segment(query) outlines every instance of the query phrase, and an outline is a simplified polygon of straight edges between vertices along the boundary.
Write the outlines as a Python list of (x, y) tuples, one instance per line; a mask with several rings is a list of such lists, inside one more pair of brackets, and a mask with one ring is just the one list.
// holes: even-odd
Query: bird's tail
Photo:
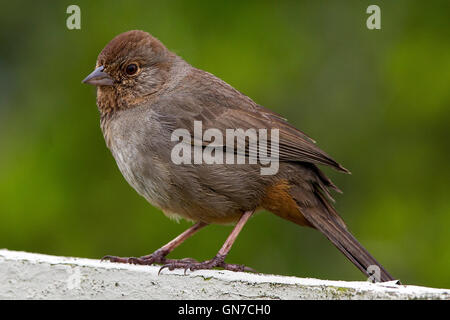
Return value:
[(320, 192), (316, 192), (316, 196), (320, 199), (318, 206), (301, 208), (301, 212), (306, 220), (314, 227), (320, 231), (347, 257), (354, 265), (375, 282), (381, 282), (395, 280), (385, 269), (356, 239), (347, 229), (343, 221), (335, 210), (328, 202)]

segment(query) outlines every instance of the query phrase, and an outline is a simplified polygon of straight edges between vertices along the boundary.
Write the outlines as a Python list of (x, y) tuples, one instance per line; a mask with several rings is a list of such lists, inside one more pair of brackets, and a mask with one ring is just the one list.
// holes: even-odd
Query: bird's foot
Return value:
[(191, 258), (179, 259), (181, 260), (166, 259), (166, 264), (161, 267), (159, 273), (166, 268), (170, 270), (179, 269), (184, 269), (185, 274), (187, 270), (195, 271), (196, 270), (207, 270), (212, 269), (217, 267), (232, 271), (238, 271), (245, 272), (243, 271), (257, 272), (253, 269), (243, 265), (233, 264), (229, 264), (224, 262), (225, 256), (220, 255), (216, 255), (213, 259), (201, 262), (199, 262)]
[(153, 253), (149, 255), (143, 256), (138, 258), (136, 257), (120, 257), (108, 255), (104, 256), (101, 260), (101, 261), (105, 261), (106, 260), (112, 262), (121, 263), (136, 264), (143, 265), (162, 264), (166, 264), (167, 260), (165, 257), (168, 253), (163, 250), (158, 250)]

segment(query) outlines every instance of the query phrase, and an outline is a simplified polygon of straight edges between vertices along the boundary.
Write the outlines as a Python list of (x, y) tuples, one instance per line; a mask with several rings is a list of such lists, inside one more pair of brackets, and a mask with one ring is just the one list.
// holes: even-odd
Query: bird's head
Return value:
[(105, 112), (117, 108), (119, 109), (132, 106), (146, 97), (158, 92), (165, 82), (174, 56), (160, 41), (144, 31), (134, 30), (120, 34), (110, 41), (101, 52), (98, 57), (95, 70), (81, 82), (93, 85), (97, 87), (97, 103), (101, 112)]

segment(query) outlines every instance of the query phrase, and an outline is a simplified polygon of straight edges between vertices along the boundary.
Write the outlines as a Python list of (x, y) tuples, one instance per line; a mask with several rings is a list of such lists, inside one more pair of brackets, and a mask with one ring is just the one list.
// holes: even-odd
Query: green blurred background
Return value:
[[(450, 288), (450, 169), (449, 127), (450, 119), (450, 7), (448, 1), (310, 1), (304, 2), (244, 1), (82, 1), (36, 2), (8, 1), (3, 3), (0, 15), (0, 248), (59, 255), (98, 258), (106, 254), (138, 256), (150, 253), (188, 227), (189, 223), (171, 221), (141, 198), (123, 179), (102, 137), (93, 87), (81, 84), (81, 80), (93, 70), (98, 53), (116, 34), (133, 29), (143, 29), (157, 37), (169, 48), (195, 66), (215, 74), (263, 105), (287, 117), (290, 122), (316, 139), (319, 146), (352, 171), (351, 177), (324, 169), (345, 194), (336, 196), (338, 209), (355, 235), (390, 272), (405, 283)], [(268, 213), (260, 213), (245, 227), (227, 261), (246, 264), (262, 272), (329, 279), (364, 280), (364, 276), (317, 231), (299, 227)], [(210, 226), (181, 246), (170, 256), (209, 259), (215, 254), (231, 230), (231, 226)], [(381, 30), (368, 30), (366, 9), (371, 3), (381, 6)], [(68, 30), (66, 9), (72, 3), (81, 7), (81, 30)]]

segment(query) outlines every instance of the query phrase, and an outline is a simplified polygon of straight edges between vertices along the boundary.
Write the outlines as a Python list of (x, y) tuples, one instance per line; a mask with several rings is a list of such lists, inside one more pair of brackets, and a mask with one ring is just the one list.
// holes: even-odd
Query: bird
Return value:
[[(160, 264), (162, 268), (192, 270), (219, 268), (234, 271), (254, 271), (251, 267), (224, 262), (239, 233), (255, 212), (265, 210), (298, 225), (318, 230), (360, 270), (375, 282), (395, 280), (355, 238), (333, 206), (331, 191), (342, 192), (323, 172), (318, 165), (327, 166), (344, 173), (351, 173), (318, 147), (313, 139), (287, 122), (282, 116), (256, 103), (250, 98), (213, 74), (194, 67), (164, 46), (160, 40), (145, 31), (131, 30), (120, 34), (113, 38), (98, 55), (95, 68), (82, 82), (96, 87), (96, 102), (100, 115), (100, 125), (105, 141), (126, 181), (153, 206), (159, 208), (168, 218), (189, 220), (194, 223), (190, 228), (152, 253), (141, 257), (121, 257), (108, 255), (101, 258), (112, 262), (145, 265)], [(214, 150), (228, 156), (242, 156), (246, 163), (215, 162), (211, 163), (179, 162), (173, 160), (174, 149), (185, 137), (184, 146), (193, 146), (192, 153), (205, 150), (211, 145), (195, 132), (195, 123), (200, 123), (204, 132), (212, 128), (216, 134), (226, 135), (227, 130), (269, 130), (275, 139), (265, 143), (266, 148), (276, 146), (273, 152), (277, 161), (277, 170), (271, 174), (262, 174), (262, 162), (251, 162), (252, 154), (251, 145), (246, 139), (243, 148), (227, 149), (224, 142), (215, 141)], [(216, 255), (211, 259), (200, 262), (192, 258), (168, 259), (168, 255), (183, 242), (209, 224), (235, 225), (232, 231)], [(173, 134), (179, 129), (185, 136), (174, 139)], [(264, 135), (256, 137), (263, 142)]]

